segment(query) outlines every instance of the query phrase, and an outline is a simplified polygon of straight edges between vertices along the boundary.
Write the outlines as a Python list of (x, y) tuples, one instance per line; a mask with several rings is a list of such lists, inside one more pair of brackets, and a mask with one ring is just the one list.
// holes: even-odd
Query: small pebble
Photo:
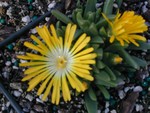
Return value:
[(109, 108), (106, 108), (104, 112), (105, 113), (109, 113)]
[(55, 0), (54, 2), (53, 0), (48, 6), (48, 11), (50, 11), (56, 4)]
[(125, 93), (129, 91), (130, 89), (130, 87), (125, 87), (124, 90)]
[(10, 106), (10, 102), (8, 101), (6, 104), (7, 108), (8, 107)]
[(108, 101), (106, 101), (105, 106), (105, 108), (108, 108), (110, 105)]
[(22, 93), (16, 90), (13, 92), (14, 96), (19, 97), (20, 97), (21, 94)]
[(111, 110), (110, 113), (117, 113), (116, 110)]
[(26, 23), (29, 23), (31, 20), (29, 16), (24, 16), (23, 18), (22, 16), (22, 21)]
[(24, 112), (29, 112), (29, 109), (25, 107), (23, 109)]
[(31, 29), (31, 33), (34, 34), (38, 33), (37, 32), (35, 28), (33, 29)]
[(43, 112), (43, 108), (39, 105), (34, 105), (34, 109), (38, 112)]
[(30, 101), (34, 100), (33, 99), (33, 96), (29, 94), (27, 94), (25, 98), (29, 100)]
[(13, 66), (13, 69), (17, 69), (16, 70), (20, 68), (16, 66)]
[(140, 86), (137, 86), (132, 90), (135, 92), (140, 92), (144, 89)]
[(47, 17), (44, 19), (48, 22), (50, 19), (51, 18)]
[(21, 89), (22, 86), (21, 83), (10, 83), (10, 87), (14, 89), (19, 89), (17, 90)]
[(140, 111), (141, 112), (144, 108), (143, 109), (143, 105), (139, 104), (136, 104), (135, 107), (137, 112), (139, 112)]
[(10, 60), (9, 62), (8, 60), (5, 64), (6, 66), (10, 66), (11, 64)]
[(101, 113), (101, 112), (100, 108), (97, 112), (97, 113)]
[(125, 94), (123, 90), (119, 90), (118, 93), (120, 99), (123, 99), (125, 96)]

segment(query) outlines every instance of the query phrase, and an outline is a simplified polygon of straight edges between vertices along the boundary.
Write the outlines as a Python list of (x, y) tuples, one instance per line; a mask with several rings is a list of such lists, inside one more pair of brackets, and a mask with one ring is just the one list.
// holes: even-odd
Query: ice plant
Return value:
[(31, 35), (31, 39), (37, 43), (37, 45), (35, 45), (29, 42), (25, 42), (24, 45), (29, 48), (39, 52), (39, 54), (31, 53), (26, 53), (26, 55), (18, 55), (17, 57), (20, 59), (29, 60), (29, 62), (24, 63), (20, 63), (20, 66), (29, 66), (29, 68), (23, 72), (28, 76), (26, 76), (21, 80), (23, 81), (30, 80), (28, 84), (29, 84), (29, 89), (28, 87), (27, 92), (31, 90), (41, 82), (42, 82), (39, 89), (38, 90), (37, 94), (40, 95), (43, 93), (43, 95), (42, 99), (45, 100), (50, 93), (52, 98), (51, 100), (53, 104), (59, 104), (61, 93), (65, 102), (70, 101), (71, 99), (70, 89), (71, 87), (79, 92), (84, 91), (88, 88), (85, 84), (86, 81), (93, 81), (94, 78), (92, 76), (90, 72), (91, 69), (90, 64), (95, 64), (96, 53), (93, 53), (94, 48), (90, 47), (88, 48), (86, 47), (90, 40), (90, 37), (88, 36), (84, 33), (76, 40), (74, 40), (74, 35), (76, 31), (76, 25), (72, 25), (69, 23), (66, 28), (65, 33), (65, 37), (63, 38), (58, 36), (56, 32), (56, 30), (53, 25), (50, 25), (50, 33), (46, 26), (36, 28), (37, 31), (42, 40), (33, 35)]
[(139, 44), (135, 41), (137, 40), (146, 41), (146, 38), (137, 34), (138, 33), (142, 33), (148, 29), (145, 23), (145, 21), (142, 16), (138, 15), (135, 15), (134, 11), (125, 11), (122, 15), (119, 13), (118, 12), (114, 21), (110, 21), (105, 15), (106, 14), (102, 14), (105, 19), (106, 19), (109, 24), (111, 28), (110, 41), (109, 39), (110, 43), (113, 43), (115, 39), (120, 42), (120, 43), (123, 47), (125, 42), (130, 43), (130, 42), (137, 46), (139, 46)]

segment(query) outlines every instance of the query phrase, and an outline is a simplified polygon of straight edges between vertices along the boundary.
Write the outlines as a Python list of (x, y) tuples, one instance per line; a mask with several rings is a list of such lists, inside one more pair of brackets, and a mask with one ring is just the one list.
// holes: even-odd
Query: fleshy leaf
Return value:
[(98, 105), (97, 107), (98, 103), (97, 101), (93, 101), (89, 96), (87, 92), (85, 95), (85, 103), (88, 113), (97, 113), (97, 112), (98, 107), (97, 109)]

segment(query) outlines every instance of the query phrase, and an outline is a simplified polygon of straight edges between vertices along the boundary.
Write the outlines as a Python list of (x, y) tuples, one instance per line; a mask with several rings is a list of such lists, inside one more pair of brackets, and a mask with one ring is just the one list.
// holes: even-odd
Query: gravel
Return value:
[[(28, 86), (26, 82), (21, 82), (21, 80), (24, 76), (23, 73), (24, 69), (19, 67), (19, 62), (17, 58), (16, 59), (16, 54), (23, 54), (26, 49), (22, 46), (24, 41), (29, 40), (30, 33), (34, 34), (37, 32), (34, 27), (33, 29), (23, 35), (20, 39), (9, 45), (5, 48), (0, 51), (0, 76), (5, 87), (12, 95), (25, 113), (86, 113), (83, 97), (83, 93), (77, 97), (73, 96), (71, 101), (67, 103), (61, 100), (60, 105), (57, 106), (52, 104), (50, 101), (50, 97), (47, 98), (46, 103), (41, 100), (42, 95), (38, 98), (36, 94), (37, 89), (35, 88), (33, 91), (29, 92), (26, 91)], [(146, 69), (142, 69), (134, 75), (124, 81), (120, 81), (119, 87), (110, 89), (111, 99), (106, 101), (103, 97), (98, 97), (99, 104), (99, 108), (98, 113), (117, 113), (119, 109), (125, 110), (132, 109), (132, 113), (148, 113), (150, 110), (150, 75), (149, 77), (150, 69), (150, 64)], [(4, 0), (0, 2), (0, 41), (4, 40), (8, 36), (14, 32), (19, 30), (26, 25), (33, 21), (40, 16), (54, 8), (56, 5), (56, 1), (48, 0)], [(150, 0), (122, 0), (124, 1), (120, 10), (122, 12), (126, 10), (134, 10), (137, 14), (141, 14), (146, 20), (147, 25), (150, 25)], [(10, 104), (10, 103), (0, 92), (0, 113), (16, 113)], [(145, 58), (150, 63), (150, 51), (142, 53), (141, 52), (137, 53), (137, 54)], [(40, 23), (41, 24), (45, 23), (50, 24), (50, 17), (46, 17), (45, 20)], [(104, 0), (97, 0), (100, 1), (96, 5), (96, 7), (101, 7)], [(150, 28), (147, 33), (143, 34), (147, 37), (146, 38), (150, 40)], [(70, 11), (73, 6), (72, 3), (70, 7), (66, 6), (66, 9)], [(115, 2), (114, 8), (118, 8), (118, 6)], [(22, 63), (27, 61), (20, 60), (21, 64)], [(120, 106), (122, 105), (126, 105), (126, 108)], [(62, 10), (65, 11), (65, 6)], [(131, 100), (130, 97), (135, 97)], [(73, 2), (74, 4), (73, 0), (69, 0)], [(64, 5), (64, 3), (60, 3)]]

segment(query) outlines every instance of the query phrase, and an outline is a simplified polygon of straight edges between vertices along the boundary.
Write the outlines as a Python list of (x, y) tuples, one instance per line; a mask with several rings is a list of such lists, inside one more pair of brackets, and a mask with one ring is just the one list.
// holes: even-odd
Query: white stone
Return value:
[(14, 69), (18, 70), (19, 68), (17, 66), (13, 66), (13, 70)]
[[(42, 93), (39, 97), (42, 101), (42, 99), (43, 95)], [(45, 101), (46, 103), (48, 100), (48, 98), (46, 98)]]
[(29, 16), (28, 15), (23, 17), (22, 16), (22, 21), (26, 23), (29, 23), (31, 20)]
[(111, 110), (110, 113), (117, 113), (116, 110)]
[(6, 106), (9, 107), (10, 106), (10, 102), (7, 102)]
[(51, 19), (48, 17), (46, 17), (45, 20), (48, 21)]
[(100, 108), (97, 112), (97, 113), (101, 113), (101, 112)]
[(105, 113), (109, 113), (109, 108), (106, 108), (104, 112)]
[(14, 59), (13, 57), (11, 61), (13, 62), (11, 63), (13, 63), (17, 62), (16, 61), (15, 57)]
[(142, 111), (144, 109), (143, 106), (144, 105), (138, 104), (135, 105), (136, 111)]
[(31, 33), (33, 34), (37, 33), (36, 29), (34, 28), (35, 29), (31, 29)]
[(140, 86), (137, 86), (132, 90), (135, 92), (140, 92), (144, 89)]
[(50, 11), (56, 4), (55, 0), (54, 2), (53, 0), (48, 6), (48, 11)]
[(16, 90), (13, 92), (14, 96), (19, 97), (20, 97), (21, 94), (22, 93)]
[(125, 93), (129, 91), (130, 87), (125, 87), (124, 90)]
[(144, 2), (144, 6), (143, 4), (142, 9), (143, 13), (144, 13), (149, 9), (145, 6), (149, 3), (148, 2)]
[(105, 108), (108, 108), (110, 105), (108, 101), (106, 101), (105, 106)]
[(8, 60), (5, 64), (6, 66), (10, 66), (11, 64), (10, 60), (9, 62)]
[(125, 96), (125, 94), (123, 90), (119, 90), (118, 93), (120, 99), (123, 99)]
[(21, 63), (26, 63), (28, 61), (24, 60), (20, 60)]
[(29, 100), (30, 101), (34, 100), (33, 99), (33, 96), (29, 94), (27, 94), (25, 98)]

